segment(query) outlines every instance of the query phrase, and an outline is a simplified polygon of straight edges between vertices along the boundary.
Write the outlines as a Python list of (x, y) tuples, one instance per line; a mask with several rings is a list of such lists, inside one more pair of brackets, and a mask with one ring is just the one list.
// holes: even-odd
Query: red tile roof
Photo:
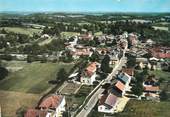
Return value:
[(53, 95), (49, 97), (48, 97), (44, 100), (43, 100), (39, 106), (41, 108), (47, 108), (45, 109), (51, 108), (55, 108), (59, 106), (63, 98), (63, 96), (59, 95)]
[(151, 52), (151, 53), (153, 57), (160, 58), (170, 58), (170, 52), (166, 52), (168, 53), (165, 52), (170, 50), (170, 48), (168, 47), (155, 47), (157, 48), (152, 48), (148, 50)]
[(76, 49), (76, 51), (72, 52), (73, 55), (82, 56), (80, 55), (89, 56), (91, 54), (90, 50), (86, 48), (87, 49)]
[(97, 63), (96, 62), (92, 62), (92, 64), (91, 62), (85, 70), (85, 74), (89, 76), (92, 76), (95, 71), (96, 71), (97, 67)]
[(119, 81), (114, 85), (121, 91), (123, 91), (125, 87), (125, 85), (120, 81)]
[(47, 111), (38, 110), (34, 109), (28, 109), (24, 115), (24, 117), (46, 117)]
[(153, 92), (157, 91), (155, 92), (159, 91), (159, 87), (157, 86), (145, 86), (144, 89), (146, 91), (155, 91)]
[(110, 93), (107, 98), (105, 102), (105, 104), (109, 105), (113, 107), (117, 101), (118, 97), (113, 94)]

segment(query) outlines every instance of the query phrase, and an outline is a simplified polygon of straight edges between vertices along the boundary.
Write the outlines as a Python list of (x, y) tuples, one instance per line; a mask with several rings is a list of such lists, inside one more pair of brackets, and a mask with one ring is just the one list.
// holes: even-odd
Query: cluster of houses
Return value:
[(41, 103), (37, 106), (39, 107), (33, 108), (27, 109), (27, 110), (24, 115), (24, 117), (61, 117), (63, 113), (65, 110), (66, 100), (65, 102), (65, 97), (59, 94), (53, 94), (49, 96), (42, 100)]
[(134, 70), (132, 69), (122, 69), (122, 70), (116, 77), (116, 82), (112, 85), (111, 86), (109, 89), (104, 91), (103, 93), (99, 95), (98, 112), (110, 113), (114, 113), (116, 112), (119, 101), (119, 99), (123, 97), (125, 95), (126, 91), (129, 91), (130, 87), (130, 83), (134, 73), (133, 74)]
[(141, 97), (146, 98), (148, 100), (160, 101), (159, 100), (159, 96), (160, 90), (158, 82), (159, 81), (155, 79), (154, 76), (153, 77), (152, 75), (148, 77), (143, 83), (144, 91)]
[[(105, 46), (107, 47), (99, 47), (87, 46), (78, 43), (78, 40), (93, 40), (94, 38), (92, 34), (87, 33), (87, 34), (75, 36), (76, 37), (72, 37), (73, 39), (71, 42), (65, 43), (65, 49), (70, 51), (70, 53), (72, 56), (74, 60), (80, 59), (79, 58), (84, 56), (85, 57), (91, 57), (93, 53), (97, 53), (98, 56), (100, 60), (98, 61), (102, 61), (102, 60), (106, 54), (109, 55), (110, 59), (110, 65), (114, 65), (113, 66), (119, 63), (120, 59), (123, 55), (123, 51), (121, 51), (125, 48), (127, 41), (125, 38), (121, 37), (115, 37), (112, 35), (105, 35), (97, 36), (98, 40), (102, 43), (99, 44), (102, 45), (103, 41), (105, 44), (106, 40), (108, 44), (109, 40), (111, 44), (111, 41), (116, 40), (116, 45), (111, 47)], [(77, 77), (78, 73), (74, 73), (70, 75), (70, 79), (72, 79), (72, 81), (77, 81), (77, 79), (79, 79), (79, 82), (86, 85), (93, 85), (93, 82), (96, 81), (96, 75), (97, 77), (96, 71), (97, 73), (98, 68), (100, 68), (100, 62), (89, 62), (87, 66), (82, 71), (80, 78), (78, 78)]]

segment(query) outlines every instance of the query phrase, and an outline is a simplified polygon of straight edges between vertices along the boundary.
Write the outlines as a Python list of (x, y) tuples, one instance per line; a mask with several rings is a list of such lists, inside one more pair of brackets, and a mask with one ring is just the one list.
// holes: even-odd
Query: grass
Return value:
[(101, 32), (97, 32), (93, 34), (96, 36), (104, 35), (103, 34), (103, 32), (99, 31)]
[[(38, 33), (42, 31), (41, 29), (25, 28), (21, 27), (2, 27), (7, 31), (16, 33), (30, 35), (31, 37), (34, 33)], [(1, 28), (0, 27), (0, 29), (1, 29)]]
[(154, 26), (152, 27), (156, 30), (161, 30), (168, 31), (168, 27), (162, 26)]
[(61, 37), (70, 37), (79, 35), (81, 33), (73, 32), (61, 32), (60, 35), (61, 33)]
[(150, 74), (154, 74), (157, 78), (162, 78), (166, 80), (170, 80), (170, 72), (168, 72), (160, 70), (156, 70), (154, 71), (149, 71)]
[(37, 103), (40, 97), (39, 95), (35, 94), (22, 93), (18, 92), (5, 91), (1, 91), (0, 89), (0, 105), (2, 109), (2, 116), (5, 117), (16, 117), (16, 112), (19, 108), (23, 106), (26, 107), (30, 107), (28, 108), (35, 106), (36, 106)]
[(85, 99), (94, 88), (89, 86), (83, 85), (79, 90), (77, 93), (77, 94), (70, 96), (66, 96), (66, 100), (69, 107), (73, 107), (73, 105), (77, 105), (76, 106), (74, 109), (78, 108), (84, 101)]
[(115, 115), (118, 117), (168, 117), (170, 114), (169, 108), (170, 106), (170, 102), (160, 102), (144, 101), (130, 100), (127, 105), (124, 111), (124, 112), (117, 114)]
[[(112, 114), (105, 114), (105, 116), (112, 117), (169, 117), (170, 111), (169, 112), (170, 102), (158, 102), (146, 101), (130, 100), (126, 106), (124, 111), (120, 113), (114, 114), (110, 115)], [(92, 110), (88, 116), (89, 117), (103, 117), (104, 115), (104, 113), (99, 113), (97, 110), (97, 104), (93, 110)]]
[(51, 86), (48, 82), (49, 80), (53, 80), (56, 78), (56, 74), (60, 68), (66, 68), (67, 71), (69, 71), (73, 65), (72, 64), (54, 63), (44, 63), (34, 62), (36, 63), (27, 64), (23, 69), (13, 73), (10, 73), (8, 77), (0, 82), (0, 88), (1, 90), (12, 91), (22, 92), (29, 93), (34, 93), (39, 94), (44, 92), (50, 88), (52, 88), (52, 84)]

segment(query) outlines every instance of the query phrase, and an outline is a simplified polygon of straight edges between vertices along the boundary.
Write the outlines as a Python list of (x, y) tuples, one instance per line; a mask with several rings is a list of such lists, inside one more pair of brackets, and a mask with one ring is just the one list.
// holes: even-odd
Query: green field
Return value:
[(149, 71), (150, 74), (154, 74), (156, 78), (162, 78), (166, 80), (170, 80), (170, 72), (166, 72), (161, 70), (156, 70), (154, 71)]
[(121, 113), (116, 115), (116, 117), (169, 117), (170, 113), (169, 108), (170, 110), (170, 102), (160, 102), (144, 101), (130, 100), (127, 105), (124, 111), (124, 112)]
[(62, 32), (60, 33), (61, 37), (70, 37), (79, 35), (81, 33), (73, 32)]
[(73, 105), (77, 105), (76, 106), (74, 109), (78, 108), (81, 104), (83, 104), (84, 101), (89, 94), (89, 93), (95, 88), (91, 86), (82, 85), (78, 92), (74, 95), (69, 96), (71, 95), (67, 96), (66, 95), (67, 105), (69, 107), (73, 107)]
[[(11, 32), (22, 34), (30, 35), (31, 36), (35, 33), (39, 33), (43, 30), (39, 29), (28, 28), (18, 27), (3, 27), (6, 31)], [(2, 29), (1, 27), (0, 29)]]
[(49, 80), (54, 80), (56, 77), (56, 73), (57, 73), (59, 69), (64, 67), (68, 72), (73, 65), (72, 64), (56, 63), (40, 63), (36, 62), (34, 63), (33, 63), (25, 65), (23, 69), (13, 73), (10, 73), (8, 77), (0, 82), (0, 90), (13, 91), (28, 93), (35, 93), (39, 94), (44, 92), (53, 86), (48, 83)]
[(90, 113), (88, 116), (89, 117), (104, 117), (104, 115), (110, 117), (169, 117), (170, 113), (169, 108), (170, 110), (170, 102), (160, 102), (144, 101), (134, 100), (130, 100), (127, 104), (123, 112), (115, 114), (109, 114), (99, 113), (97, 110), (97, 104), (95, 107)]

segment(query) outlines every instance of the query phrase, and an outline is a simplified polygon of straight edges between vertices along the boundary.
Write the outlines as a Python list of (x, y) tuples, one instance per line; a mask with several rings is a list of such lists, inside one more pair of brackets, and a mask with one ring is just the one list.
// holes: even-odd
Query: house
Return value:
[(101, 94), (100, 98), (99, 99), (98, 112), (110, 113), (114, 113), (115, 112), (117, 107), (118, 97), (115, 95), (111, 93), (107, 94)]
[(158, 86), (144, 86), (144, 92), (148, 93), (152, 93), (159, 94), (160, 90)]
[(71, 37), (75, 40), (69, 42), (70, 45), (73, 46), (77, 45), (78, 40), (78, 36), (74, 36), (76, 37)]
[(47, 117), (57, 117), (61, 116), (63, 111), (65, 111), (65, 106), (66, 104), (65, 97), (61, 95), (53, 94), (55, 95), (52, 95), (46, 98), (41, 102), (39, 106), (40, 110), (48, 110), (48, 112), (46, 116)]
[(122, 97), (129, 88), (129, 85), (131, 81), (131, 76), (130, 76), (126, 73), (122, 72), (117, 75), (117, 80), (118, 80), (116, 84), (115, 83), (115, 88), (118, 89), (118, 90), (121, 94)]
[(71, 53), (74, 59), (77, 59), (81, 57), (79, 56), (91, 56), (92, 55), (92, 51), (90, 51), (90, 48), (75, 48), (77, 49), (72, 49)]
[(131, 80), (131, 76), (130, 76), (126, 73), (124, 72), (122, 72), (117, 75), (117, 79), (121, 81), (125, 84), (129, 85), (129, 84)]
[(46, 116), (48, 112), (45, 110), (31, 109), (29, 109), (25, 112), (24, 117), (48, 117)]
[(83, 34), (79, 35), (79, 39), (82, 40), (88, 40), (86, 41), (90, 40), (93, 40), (94, 37), (93, 36), (90, 32), (85, 33), (87, 34)]
[(120, 81), (119, 81), (114, 85), (116, 90), (119, 92), (120, 92), (120, 93), (122, 97), (125, 93), (126, 89), (125, 84)]
[(132, 77), (133, 75), (134, 77), (134, 69), (132, 68), (123, 68), (122, 71)]
[(132, 33), (131, 32), (128, 36), (128, 40), (129, 44), (133, 46), (137, 45), (138, 41), (138, 36), (136, 34)]
[(165, 58), (170, 58), (170, 47), (156, 47), (149, 49), (149, 51), (153, 57), (160, 59)]
[(95, 82), (96, 74), (97, 66), (97, 62), (93, 62), (89, 64), (82, 74), (80, 79), (81, 83), (88, 85), (93, 85), (94, 80)]
[(44, 39), (49, 39), (51, 37), (47, 34), (44, 34), (40, 37)]
[(149, 39), (147, 39), (146, 42), (146, 44), (151, 45), (155, 44), (155, 42), (153, 40)]

